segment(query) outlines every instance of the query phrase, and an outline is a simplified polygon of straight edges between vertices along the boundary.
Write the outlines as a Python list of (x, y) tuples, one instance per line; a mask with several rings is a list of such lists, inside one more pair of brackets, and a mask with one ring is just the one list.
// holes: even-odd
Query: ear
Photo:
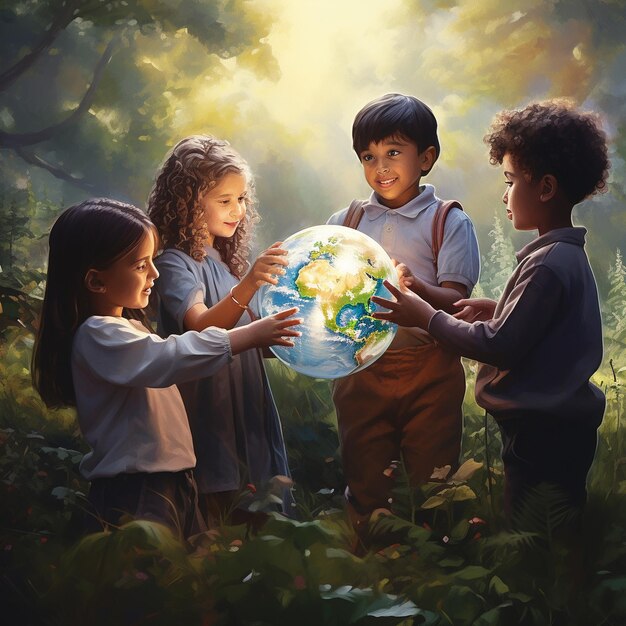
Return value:
[(432, 168), (437, 158), (436, 149), (434, 146), (429, 146), (419, 155), (420, 159), (420, 165), (422, 173), (428, 173)]
[(85, 276), (84, 281), (85, 287), (90, 291), (94, 293), (106, 293), (106, 287), (100, 276), (100, 273), (96, 270), (90, 269)]
[(540, 199), (541, 201), (546, 202), (554, 198), (558, 190), (558, 182), (554, 175), (549, 174), (545, 174), (541, 179), (539, 183)]

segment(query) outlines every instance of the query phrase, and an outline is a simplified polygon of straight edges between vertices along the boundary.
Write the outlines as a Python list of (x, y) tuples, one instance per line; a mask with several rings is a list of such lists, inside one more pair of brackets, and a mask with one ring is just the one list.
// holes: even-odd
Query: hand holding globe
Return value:
[(394, 285), (398, 285), (397, 273), (390, 258), (379, 244), (359, 231), (341, 226), (322, 225), (305, 229), (289, 237), (282, 243), (281, 248), (288, 251), (288, 265), (276, 284), (261, 287), (261, 312), (265, 316), (296, 306), (303, 321), (299, 329), (302, 335), (293, 339), (294, 347), (272, 346), (271, 351), (282, 361), (296, 371), (313, 377), (333, 379), (348, 375), (368, 366), (383, 354), (395, 336), (397, 325), (373, 318), (371, 313), (380, 309), (370, 300), (373, 295), (389, 298), (391, 293), (382, 285), (385, 279)]

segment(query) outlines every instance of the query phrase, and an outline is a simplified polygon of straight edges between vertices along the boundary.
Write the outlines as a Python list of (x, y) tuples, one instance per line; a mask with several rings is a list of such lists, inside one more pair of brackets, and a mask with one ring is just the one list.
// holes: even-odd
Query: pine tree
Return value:
[(481, 285), (486, 296), (497, 300), (501, 296), (507, 281), (515, 268), (516, 262), (513, 245), (509, 237), (505, 235), (502, 223), (497, 212), (494, 216), (493, 227), (489, 234), (492, 239), (491, 247), (486, 257), (483, 257), (483, 267), (481, 275)]
[(609, 332), (608, 334), (618, 341), (624, 342), (626, 339), (626, 268), (624, 265), (621, 251), (617, 248), (615, 260), (615, 263), (610, 266), (608, 275), (610, 288), (607, 300), (605, 304), (605, 324)]

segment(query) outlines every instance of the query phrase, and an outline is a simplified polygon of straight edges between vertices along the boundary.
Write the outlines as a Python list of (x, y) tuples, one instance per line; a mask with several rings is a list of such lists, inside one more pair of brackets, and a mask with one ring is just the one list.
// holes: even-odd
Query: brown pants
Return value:
[(393, 479), (384, 473), (392, 461), (399, 459), (402, 454), (412, 487), (428, 482), (434, 468), (450, 464), (454, 470), (458, 465), (462, 430), (462, 405), (465, 389), (465, 376), (459, 357), (445, 350), (435, 343), (388, 351), (370, 367), (334, 383), (333, 398), (337, 413), (344, 472), (347, 484), (348, 511), (354, 524), (358, 526), (367, 520), (372, 511), (378, 508), (388, 508)]

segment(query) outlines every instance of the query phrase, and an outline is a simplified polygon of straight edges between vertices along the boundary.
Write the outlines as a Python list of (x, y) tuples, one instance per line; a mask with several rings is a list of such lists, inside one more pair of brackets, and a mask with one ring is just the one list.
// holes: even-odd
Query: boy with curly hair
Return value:
[(586, 501), (586, 478), (594, 457), (597, 441), (597, 430), (604, 413), (605, 399), (601, 390), (589, 381), (603, 359), (602, 328), (596, 283), (584, 247), (586, 228), (572, 226), (572, 208), (592, 193), (604, 190), (609, 166), (605, 136), (594, 114), (581, 112), (565, 101), (554, 100), (543, 103), (532, 103), (522, 110), (500, 112), (484, 140), (490, 147), (490, 162), (502, 165), (506, 188), (503, 198), (509, 217), (517, 230), (537, 230), (539, 236), (517, 253), (518, 265), (498, 302), (486, 299), (462, 299), (455, 304), (464, 308), (454, 316), (436, 309), (403, 285), (400, 290), (389, 287), (396, 301), (373, 298), (391, 311), (374, 315), (404, 325), (422, 327), (447, 348), (481, 363), (475, 390), (477, 402), (495, 418), (502, 433), (505, 482), (505, 510), (510, 519), (535, 486), (544, 483), (555, 485), (567, 498), (577, 524)]

